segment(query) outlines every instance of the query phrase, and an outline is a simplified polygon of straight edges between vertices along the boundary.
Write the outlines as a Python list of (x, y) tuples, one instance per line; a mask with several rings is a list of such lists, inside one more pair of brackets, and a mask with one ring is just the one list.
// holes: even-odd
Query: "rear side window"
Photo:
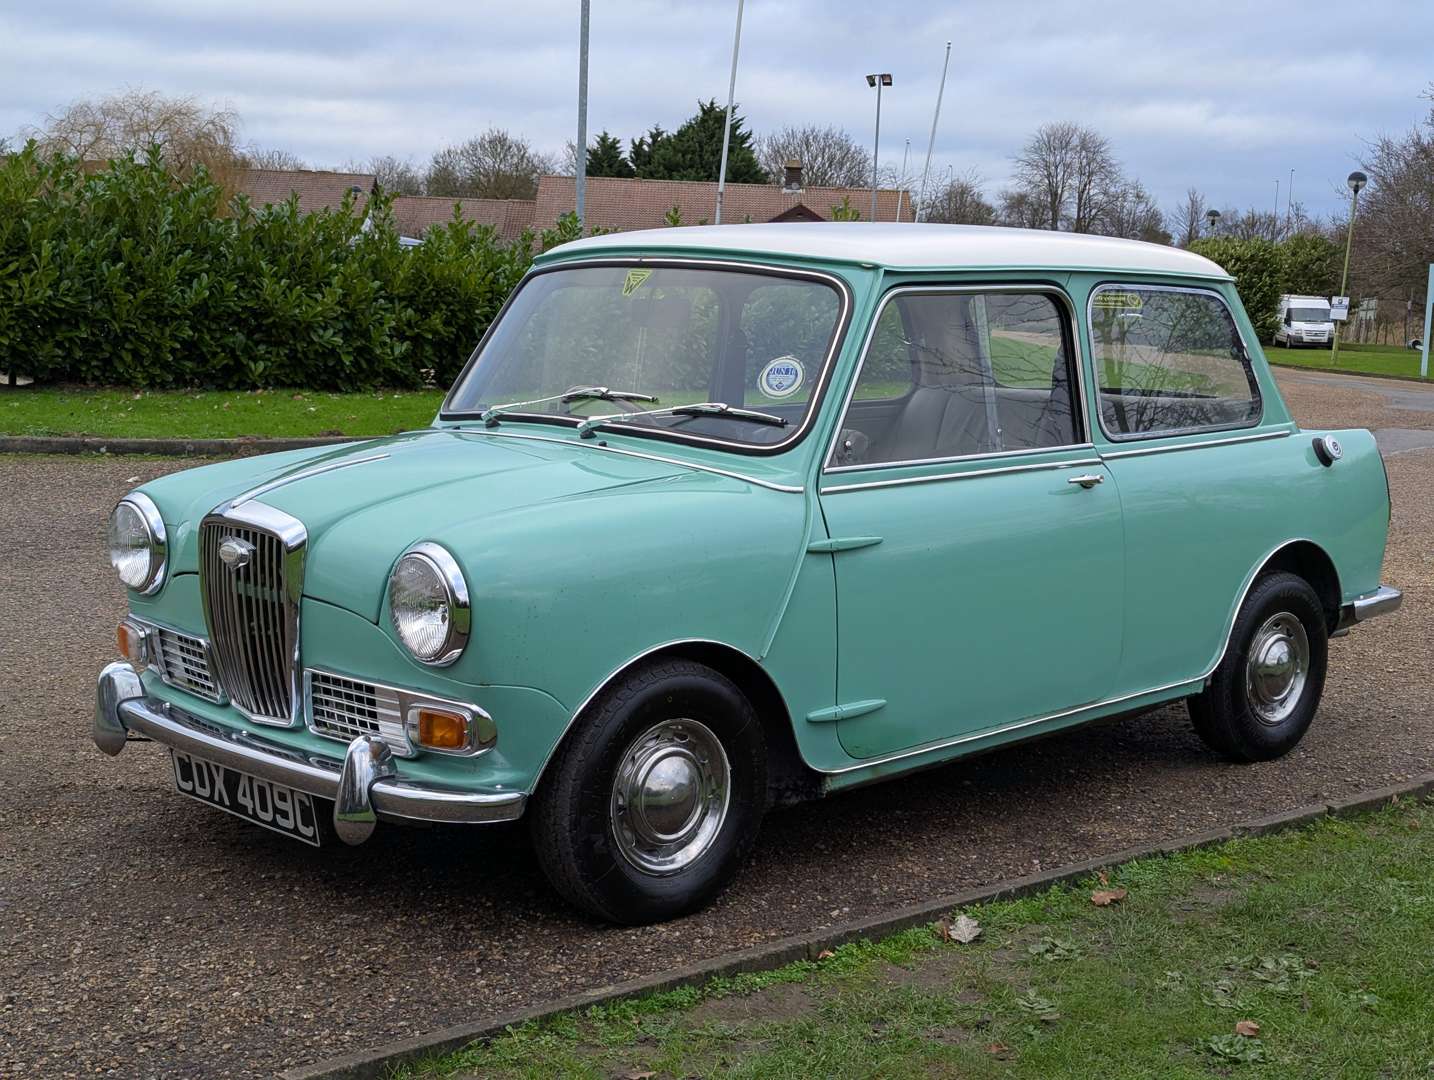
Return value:
[(1108, 437), (1117, 439), (1239, 428), (1255, 425), (1263, 412), (1258, 385), (1232, 315), (1220, 295), (1207, 291), (1118, 285), (1101, 287), (1092, 296), (1090, 308), (1093, 365), (1097, 381), (1101, 423)]

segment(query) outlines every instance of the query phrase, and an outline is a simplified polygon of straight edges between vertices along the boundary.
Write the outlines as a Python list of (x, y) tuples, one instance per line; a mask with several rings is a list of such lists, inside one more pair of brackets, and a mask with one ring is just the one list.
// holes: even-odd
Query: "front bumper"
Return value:
[(334, 823), (339, 837), (350, 844), (362, 843), (372, 832), (378, 819), (456, 823), (478, 823), (514, 820), (522, 815), (526, 800), (524, 792), (457, 789), (400, 780), (391, 750), (383, 742), (363, 735), (351, 741), (342, 759), (296, 751), (252, 733), (221, 727), (146, 694), (141, 679), (130, 664), (120, 662), (108, 665), (99, 676), (93, 734), (96, 745), (112, 757), (122, 751), (131, 733), (233, 769), (335, 802)]
[(1381, 585), (1379, 588), (1352, 601), (1341, 608), (1336, 634), (1346, 633), (1354, 625), (1372, 618), (1395, 611), (1402, 605), (1402, 592), (1396, 588)]

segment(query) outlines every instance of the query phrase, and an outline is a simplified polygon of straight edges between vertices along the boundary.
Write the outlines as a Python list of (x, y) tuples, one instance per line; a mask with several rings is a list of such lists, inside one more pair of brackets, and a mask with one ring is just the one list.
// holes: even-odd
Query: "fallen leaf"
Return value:
[(993, 1042), (986, 1047), (987, 1052), (994, 1055), (1000, 1055), (1009, 1052), (1009, 1048), (1006, 1044), (999, 1042)]
[(1097, 871), (1097, 879), (1102, 886), (1109, 886), (1109, 880), (1108, 873), (1104, 871)]
[(819, 952), (816, 959), (819, 961), (827, 960), (834, 956), (834, 952), (828, 949), (824, 949)]
[(1235, 1033), (1240, 1036), (1248, 1038), (1258, 1038), (1261, 1030), (1259, 1023), (1249, 1020), (1241, 1020), (1235, 1024)]
[(1124, 887), (1108, 890), (1098, 890), (1093, 892), (1090, 898), (1092, 903), (1096, 906), (1104, 907), (1121, 901), (1127, 897), (1127, 891)]

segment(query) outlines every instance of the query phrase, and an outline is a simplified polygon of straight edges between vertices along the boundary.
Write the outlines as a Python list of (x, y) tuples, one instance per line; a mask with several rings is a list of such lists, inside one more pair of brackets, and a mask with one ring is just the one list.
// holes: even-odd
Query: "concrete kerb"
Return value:
[(1434, 380), (1421, 379), (1416, 376), (1406, 376), (1341, 368), (1300, 364), (1271, 359), (1268, 352), (1266, 358), (1270, 366), (1289, 371), (1299, 371), (1359, 378), (1365, 378), (1404, 383), (1424, 389), (1429, 389)]
[(1416, 800), (1434, 795), (1434, 771), (1406, 781), (1326, 803), (1311, 804), (1202, 833), (1141, 845), (1075, 864), (950, 895), (897, 910), (787, 938), (654, 975), (569, 996), (538, 1006), (531, 1006), (282, 1072), (281, 1080), (370, 1080), (384, 1076), (394, 1068), (434, 1055), (452, 1052), (472, 1043), (501, 1034), (506, 1029), (603, 1004), (706, 983), (715, 978), (775, 969), (800, 960), (816, 960), (823, 952), (857, 940), (882, 938), (909, 928), (930, 923), (954, 911), (980, 903), (1022, 897), (1057, 885), (1085, 879), (1104, 869), (1137, 860), (1209, 847), (1240, 837), (1259, 836), (1307, 825), (1326, 816), (1346, 816), (1374, 809), (1402, 799)]
[(322, 436), (306, 438), (153, 439), (149, 438), (106, 438), (91, 436), (34, 436), (0, 435), (0, 453), (51, 454), (85, 454), (226, 457), (244, 456), (362, 441), (373, 436)]

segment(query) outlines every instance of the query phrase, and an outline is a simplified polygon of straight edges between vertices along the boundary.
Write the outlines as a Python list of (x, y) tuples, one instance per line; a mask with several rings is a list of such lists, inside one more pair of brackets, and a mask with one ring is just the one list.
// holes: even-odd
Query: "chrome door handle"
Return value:
[(1099, 474), (1084, 474), (1079, 476), (1071, 477), (1066, 481), (1070, 484), (1077, 484), (1087, 490), (1103, 482), (1103, 475)]

